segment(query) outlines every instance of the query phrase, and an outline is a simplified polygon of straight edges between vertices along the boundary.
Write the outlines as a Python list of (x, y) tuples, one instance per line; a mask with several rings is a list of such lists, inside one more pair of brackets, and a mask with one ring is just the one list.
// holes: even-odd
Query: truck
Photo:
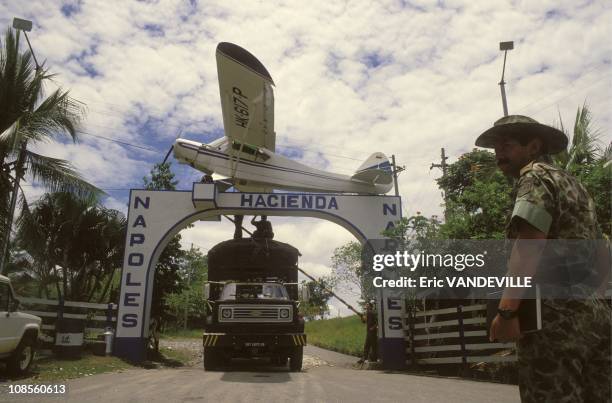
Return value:
[(304, 330), (304, 321), (299, 312), (298, 283), (298, 264), (299, 250), (288, 244), (273, 240), (270, 222), (263, 220), (258, 222), (258, 229), (250, 239), (238, 237), (215, 245), (208, 253), (208, 281), (204, 287), (204, 297), (207, 303), (207, 316), (203, 335), (204, 369), (208, 371), (230, 366), (232, 358), (268, 357), (273, 364), (285, 366), (289, 363), (290, 371), (300, 371), (302, 366), (303, 350), (307, 340)]
[(19, 307), (20, 303), (15, 294), (8, 277), (0, 275), (0, 360), (6, 363), (8, 371), (14, 375), (22, 375), (28, 372), (35, 358), (35, 352), (38, 342), (42, 321), (40, 317), (24, 313), (19, 311)]

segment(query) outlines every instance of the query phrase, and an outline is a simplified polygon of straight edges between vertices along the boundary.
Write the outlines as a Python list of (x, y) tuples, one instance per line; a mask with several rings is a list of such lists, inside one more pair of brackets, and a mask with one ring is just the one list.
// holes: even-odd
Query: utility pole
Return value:
[[(430, 167), (430, 171), (434, 168), (441, 168), (442, 172), (443, 178), (446, 178), (447, 174), (447, 169), (448, 165), (445, 161), (449, 158), (445, 155), (445, 148), (441, 148), (441, 160), (440, 164), (436, 164), (432, 163)], [(446, 206), (448, 202), (446, 192), (444, 192), (445, 210), (444, 209), (445, 222), (447, 217), (447, 213)]]

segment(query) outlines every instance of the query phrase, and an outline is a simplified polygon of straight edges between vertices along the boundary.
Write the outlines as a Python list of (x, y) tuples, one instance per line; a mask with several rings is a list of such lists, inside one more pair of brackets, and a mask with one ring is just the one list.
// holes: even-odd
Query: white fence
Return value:
[(407, 348), (406, 353), (408, 365), (445, 364), (462, 364), (486, 362), (507, 362), (516, 361), (515, 343), (496, 343), (488, 341), (486, 325), (486, 304), (479, 304), (424, 311), (409, 312), (405, 315)]
[[(85, 331), (92, 333), (103, 333), (106, 327), (115, 327), (117, 306), (116, 304), (99, 304), (86, 302), (55, 300), (19, 297), (19, 301), (28, 309), (21, 308), (23, 312), (38, 316), (43, 319), (41, 339), (46, 342), (53, 342), (55, 332), (56, 322), (58, 318), (66, 318), (82, 320), (85, 322)], [(78, 308), (82, 311), (88, 311), (85, 313), (70, 313), (66, 312), (66, 307), (73, 308)]]

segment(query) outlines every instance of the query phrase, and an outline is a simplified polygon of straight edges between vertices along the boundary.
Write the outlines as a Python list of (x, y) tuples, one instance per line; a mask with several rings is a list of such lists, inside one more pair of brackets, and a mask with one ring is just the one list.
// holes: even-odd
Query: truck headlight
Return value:
[(279, 314), (280, 318), (284, 319), (289, 318), (290, 310), (286, 308), (283, 308), (279, 310)]
[(228, 319), (232, 317), (232, 310), (228, 308), (221, 310), (221, 314), (222, 318)]

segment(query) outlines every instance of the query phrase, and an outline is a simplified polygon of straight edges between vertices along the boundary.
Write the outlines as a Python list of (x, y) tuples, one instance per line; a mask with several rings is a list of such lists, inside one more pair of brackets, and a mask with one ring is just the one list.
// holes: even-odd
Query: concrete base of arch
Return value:
[[(221, 215), (253, 215), (315, 217), (336, 223), (349, 231), (362, 243), (370, 239), (380, 239), (382, 231), (390, 227), (401, 218), (401, 198), (394, 196), (381, 196), (330, 194), (288, 193), (255, 193), (219, 192), (215, 184), (194, 183), (192, 191), (165, 191), (131, 190), (120, 296), (114, 346), (114, 354), (136, 362), (146, 359), (146, 342), (148, 335), (155, 266), (160, 255), (171, 238), (191, 223), (199, 220), (208, 221), (219, 221)], [(379, 331), (379, 345), (384, 368), (399, 369), (405, 367), (405, 348), (402, 318), (403, 305), (401, 297), (393, 295), (382, 289), (378, 299)]]

